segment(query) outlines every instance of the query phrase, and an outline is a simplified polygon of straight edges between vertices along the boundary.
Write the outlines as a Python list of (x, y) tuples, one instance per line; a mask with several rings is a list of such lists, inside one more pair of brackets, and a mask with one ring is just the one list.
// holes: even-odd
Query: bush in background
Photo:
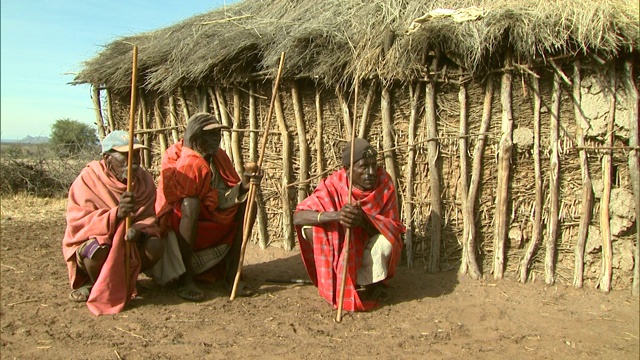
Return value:
[(88, 125), (75, 120), (66, 118), (56, 120), (52, 127), (50, 139), (50, 144), (58, 153), (61, 156), (77, 155), (85, 149), (93, 147), (97, 147), (98, 141), (95, 129)]
[(96, 145), (81, 147), (77, 147), (74, 154), (61, 155), (59, 149), (48, 144), (2, 144), (0, 151), (0, 194), (7, 195), (13, 195), (23, 193), (44, 197), (67, 196), (69, 187), (87, 163), (100, 157), (99, 151)]

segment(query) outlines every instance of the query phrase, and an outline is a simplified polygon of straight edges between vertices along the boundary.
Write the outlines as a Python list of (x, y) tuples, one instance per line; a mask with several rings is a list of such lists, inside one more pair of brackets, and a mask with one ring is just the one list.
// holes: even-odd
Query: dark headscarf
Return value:
[[(376, 156), (377, 154), (376, 150), (369, 144), (369, 142), (361, 138), (354, 138), (354, 148), (353, 163), (367, 157)], [(349, 140), (345, 145), (342, 156), (342, 160), (343, 166), (347, 167), (350, 165), (351, 149), (351, 143)]]

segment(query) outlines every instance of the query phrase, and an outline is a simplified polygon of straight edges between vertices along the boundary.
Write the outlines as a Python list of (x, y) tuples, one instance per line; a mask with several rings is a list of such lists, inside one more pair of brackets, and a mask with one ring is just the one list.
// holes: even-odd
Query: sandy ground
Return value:
[(341, 323), (334, 322), (335, 313), (312, 286), (267, 283), (266, 279), (307, 278), (298, 251), (287, 252), (275, 246), (262, 250), (252, 244), (247, 248), (244, 271), (247, 281), (260, 291), (258, 296), (229, 301), (227, 293), (217, 284), (206, 286), (207, 299), (199, 303), (187, 302), (177, 297), (171, 288), (163, 288), (141, 275), (139, 284), (146, 289), (121, 314), (96, 317), (84, 305), (67, 301), (69, 287), (60, 245), (64, 230), (64, 201), (16, 197), (2, 199), (1, 241), (1, 290), (0, 353), (2, 359), (224, 359), (251, 358), (314, 359), (319, 358), (434, 359), (639, 359), (639, 301), (625, 290), (605, 294), (591, 288), (577, 289), (561, 286), (547, 286), (540, 282), (523, 285), (510, 279), (477, 281), (457, 275), (455, 271), (429, 275), (422, 267), (411, 269), (401, 266), (391, 285), (391, 302), (370, 312), (345, 314)]

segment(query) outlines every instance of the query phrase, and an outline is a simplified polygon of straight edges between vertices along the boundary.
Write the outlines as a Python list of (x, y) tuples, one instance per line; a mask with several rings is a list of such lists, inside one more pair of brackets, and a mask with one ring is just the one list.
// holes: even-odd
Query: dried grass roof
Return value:
[[(423, 75), (425, 51), (440, 50), (451, 61), (476, 74), (501, 65), (501, 58), (508, 47), (519, 63), (543, 62), (550, 56), (566, 54), (595, 54), (604, 60), (635, 52), (640, 48), (639, 6), (637, 1), (621, 0), (489, 0), (463, 1), (450, 0), (430, 1), (404, 0), (246, 0), (236, 4), (194, 16), (169, 27), (119, 39), (110, 43), (96, 56), (86, 62), (74, 83), (88, 83), (123, 91), (130, 87), (132, 44), (138, 44), (140, 83), (148, 90), (170, 92), (179, 86), (223, 82), (243, 81), (257, 74), (274, 76), (281, 52), (286, 52), (284, 77), (311, 77), (328, 84), (344, 83), (350, 79), (378, 77), (383, 79), (408, 80)], [(433, 18), (422, 23), (417, 30), (407, 33), (412, 21), (436, 9), (464, 9), (473, 6), (481, 8), (485, 14), (477, 20), (456, 23), (451, 17)]]

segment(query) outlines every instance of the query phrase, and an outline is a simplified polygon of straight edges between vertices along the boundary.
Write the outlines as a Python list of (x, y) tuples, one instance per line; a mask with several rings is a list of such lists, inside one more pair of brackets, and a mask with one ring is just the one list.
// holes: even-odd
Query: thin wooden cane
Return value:
[[(344, 295), (346, 283), (346, 279), (348, 272), (349, 257), (351, 238), (351, 229), (347, 228), (345, 232), (345, 240), (343, 246), (343, 265), (337, 312), (335, 321), (339, 323), (342, 319), (342, 312), (344, 300)], [(352, 191), (352, 187), (353, 183), (352, 179), (353, 171), (354, 149), (355, 135), (356, 129), (358, 88), (358, 82), (356, 79), (355, 90), (353, 124), (351, 132), (350, 156), (348, 198), (348, 204), (351, 205)]]
[[(132, 166), (133, 160), (134, 130), (134, 122), (136, 110), (137, 90), (136, 82), (137, 80), (137, 67), (138, 49), (137, 45), (134, 45), (133, 50), (132, 71), (131, 94), (129, 126), (129, 142), (128, 147), (127, 178), (126, 191), (130, 193), (132, 185)], [(130, 264), (131, 244), (129, 241), (125, 241), (125, 282), (127, 290), (127, 301), (130, 288)], [(131, 226), (131, 215), (126, 217), (125, 226), (125, 237)]]
[[(251, 182), (248, 194), (243, 226), (243, 238), (238, 265), (235, 278), (230, 297), (230, 300), (235, 300), (237, 289), (241, 276), (246, 246), (248, 242), (253, 224), (253, 213), (256, 191), (257, 191), (255, 183)], [(274, 83), (270, 105), (267, 115), (265, 127), (258, 159), (257, 168), (260, 169), (264, 158), (270, 124), (275, 101), (277, 94), (285, 57), (284, 51), (281, 55), (280, 61), (276, 78)]]

